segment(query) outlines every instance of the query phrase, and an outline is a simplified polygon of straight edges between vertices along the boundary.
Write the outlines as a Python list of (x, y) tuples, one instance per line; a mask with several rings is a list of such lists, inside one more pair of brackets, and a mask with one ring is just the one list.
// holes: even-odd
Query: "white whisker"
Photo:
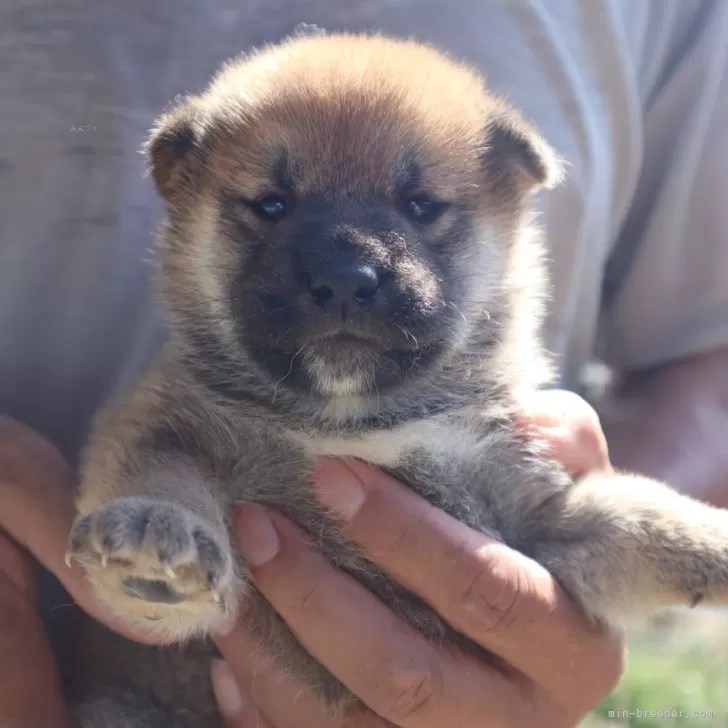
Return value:
[(278, 386), (289, 377), (292, 373), (295, 360), (303, 351), (305, 347), (302, 347), (292, 356), (288, 372), (280, 379), (276, 383), (274, 386), (274, 390), (273, 394), (272, 405), (276, 402)]

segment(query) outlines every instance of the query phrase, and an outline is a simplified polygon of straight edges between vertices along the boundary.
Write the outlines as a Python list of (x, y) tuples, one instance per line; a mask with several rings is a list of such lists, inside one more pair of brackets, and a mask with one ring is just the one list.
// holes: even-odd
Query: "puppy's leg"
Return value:
[(106, 413), (87, 452), (83, 476), (76, 503), (78, 515), (69, 538), (67, 561), (81, 561), (99, 598), (127, 623), (135, 624), (171, 639), (181, 639), (219, 627), (234, 613), (238, 589), (225, 515), (227, 503), (211, 443), (205, 438), (224, 439), (206, 418), (204, 409), (195, 409), (176, 392), (154, 380), (147, 386), (144, 382), (127, 404)]
[(69, 540), (68, 561), (77, 560), (83, 564), (99, 598), (125, 620), (178, 640), (220, 625), (235, 607), (237, 585), (225, 521), (219, 505), (208, 489), (199, 470), (191, 463), (182, 462), (159, 466), (127, 481), (116, 478), (113, 490), (119, 497), (100, 500), (97, 488), (92, 488), (79, 501), (80, 516), (75, 521)]
[(616, 620), (662, 607), (683, 605), (692, 606), (700, 602), (728, 603), (728, 512), (711, 507), (679, 494), (666, 486), (647, 478), (623, 474), (604, 474), (588, 477), (571, 489), (548, 501), (534, 516), (533, 527), (547, 538), (539, 538), (533, 554), (593, 616)]
[(227, 442), (226, 434), (202, 402), (191, 395), (194, 389), (165, 369), (163, 360), (119, 406), (105, 410), (98, 420), (84, 460), (81, 483), (76, 502), (78, 516), (69, 537), (67, 561), (81, 561), (99, 598), (126, 622), (160, 634), (168, 639), (179, 640), (220, 627), (234, 612), (239, 591), (226, 522), (228, 503), (222, 483), (223, 475), (215, 444)]

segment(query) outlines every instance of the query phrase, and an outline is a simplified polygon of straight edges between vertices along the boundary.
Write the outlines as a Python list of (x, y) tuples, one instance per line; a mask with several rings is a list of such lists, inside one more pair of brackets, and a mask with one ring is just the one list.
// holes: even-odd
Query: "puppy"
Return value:
[[(229, 520), (233, 504), (251, 502), (272, 505), (303, 526), (328, 557), (429, 638), (480, 651), (417, 599), (372, 565), (317, 505), (310, 488), (312, 465), (321, 456), (354, 456), (386, 470), (469, 527), (497, 534), (504, 542), (544, 565), (591, 617), (606, 621), (662, 606), (726, 601), (728, 581), (728, 519), (725, 514), (678, 495), (661, 484), (628, 475), (598, 474), (576, 483), (515, 432), (517, 397), (549, 381), (549, 366), (539, 338), (544, 276), (529, 209), (533, 191), (554, 186), (563, 174), (555, 153), (516, 112), (487, 92), (478, 73), (418, 43), (375, 36), (327, 35), (295, 38), (225, 65), (204, 93), (182, 100), (159, 120), (147, 143), (152, 173), (168, 215), (159, 236), (159, 286), (169, 312), (171, 337), (167, 349), (129, 397), (103, 411), (87, 452), (68, 557), (83, 563), (99, 598), (124, 620), (180, 641), (205, 635), (241, 611), (267, 647), (336, 710), (351, 699), (345, 688), (306, 652), (260, 595), (251, 588), (230, 544)], [(207, 678), (210, 649), (201, 641), (176, 649), (143, 648), (108, 634), (95, 633), (81, 652), (89, 656), (76, 702), (78, 726), (218, 726)]]

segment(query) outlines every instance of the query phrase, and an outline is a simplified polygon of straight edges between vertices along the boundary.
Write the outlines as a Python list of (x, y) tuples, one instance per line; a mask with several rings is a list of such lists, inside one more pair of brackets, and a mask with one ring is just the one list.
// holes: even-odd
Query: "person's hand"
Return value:
[[(37, 610), (37, 567), (29, 554), (0, 530), (0, 725), (9, 728), (61, 728), (65, 723), (59, 680), (48, 641)], [(0, 521), (7, 522), (18, 519), (17, 504), (22, 500), (27, 483), (52, 482), (67, 486), (70, 482), (70, 472), (57, 451), (41, 437), (10, 419), (0, 417)], [(24, 506), (32, 512), (36, 500), (31, 495)], [(26, 523), (34, 520), (34, 514), (22, 519)]]
[(0, 724), (5, 728), (59, 728), (64, 725), (60, 685), (47, 638), (36, 608), (36, 593), (37, 573), (32, 559), (7, 537), (0, 533)]
[[(624, 653), (622, 637), (588, 623), (542, 567), (494, 540), (473, 531), (438, 510), (393, 479), (361, 463), (332, 461), (321, 464), (316, 483), (321, 502), (345, 518), (348, 535), (394, 578), (427, 601), (449, 623), (498, 657), (491, 665), (452, 650), (430, 644), (348, 576), (338, 571), (312, 546), (299, 529), (276, 512), (256, 506), (242, 507), (238, 515), (238, 541), (256, 584), (306, 648), (359, 698), (363, 707), (334, 718), (308, 689), (285, 674), (285, 669), (261, 652), (242, 624), (217, 642), (226, 660), (213, 664), (213, 678), (220, 708), (229, 728), (374, 728), (380, 726), (407, 728), (439, 728), (443, 725), (478, 728), (572, 727), (610, 691), (621, 674)], [(581, 399), (564, 391), (539, 394), (523, 411), (524, 429), (548, 443), (552, 455), (576, 475), (609, 467), (606, 444), (594, 411)]]
[(58, 674), (44, 627), (38, 615), (37, 594), (37, 563), (41, 562), (60, 579), (71, 595), (86, 611), (128, 637), (144, 641), (145, 635), (134, 632), (114, 619), (96, 601), (80, 567), (68, 569), (63, 561), (67, 538), (74, 515), (73, 499), (74, 475), (54, 446), (29, 428), (9, 418), (0, 416), (0, 724), (5, 728), (62, 728), (67, 725)]
[(75, 477), (55, 447), (39, 435), (20, 423), (5, 417), (0, 417), (0, 528), (58, 578), (73, 599), (89, 614), (121, 634), (137, 641), (151, 644), (160, 643), (161, 639), (121, 622), (96, 600), (82, 567), (74, 563), (70, 569), (64, 560), (68, 537), (75, 514), (74, 499)]

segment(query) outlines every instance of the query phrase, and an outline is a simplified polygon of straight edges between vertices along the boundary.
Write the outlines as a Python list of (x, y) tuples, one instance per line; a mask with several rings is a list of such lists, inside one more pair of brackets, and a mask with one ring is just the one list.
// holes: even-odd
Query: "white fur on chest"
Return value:
[(354, 457), (381, 467), (396, 467), (408, 453), (416, 449), (423, 450), (433, 457), (463, 458), (474, 451), (478, 444), (474, 434), (442, 420), (427, 420), (408, 424), (392, 429), (347, 436), (316, 436), (301, 432), (291, 433), (291, 438), (301, 447), (309, 458), (314, 459), (325, 457)]

